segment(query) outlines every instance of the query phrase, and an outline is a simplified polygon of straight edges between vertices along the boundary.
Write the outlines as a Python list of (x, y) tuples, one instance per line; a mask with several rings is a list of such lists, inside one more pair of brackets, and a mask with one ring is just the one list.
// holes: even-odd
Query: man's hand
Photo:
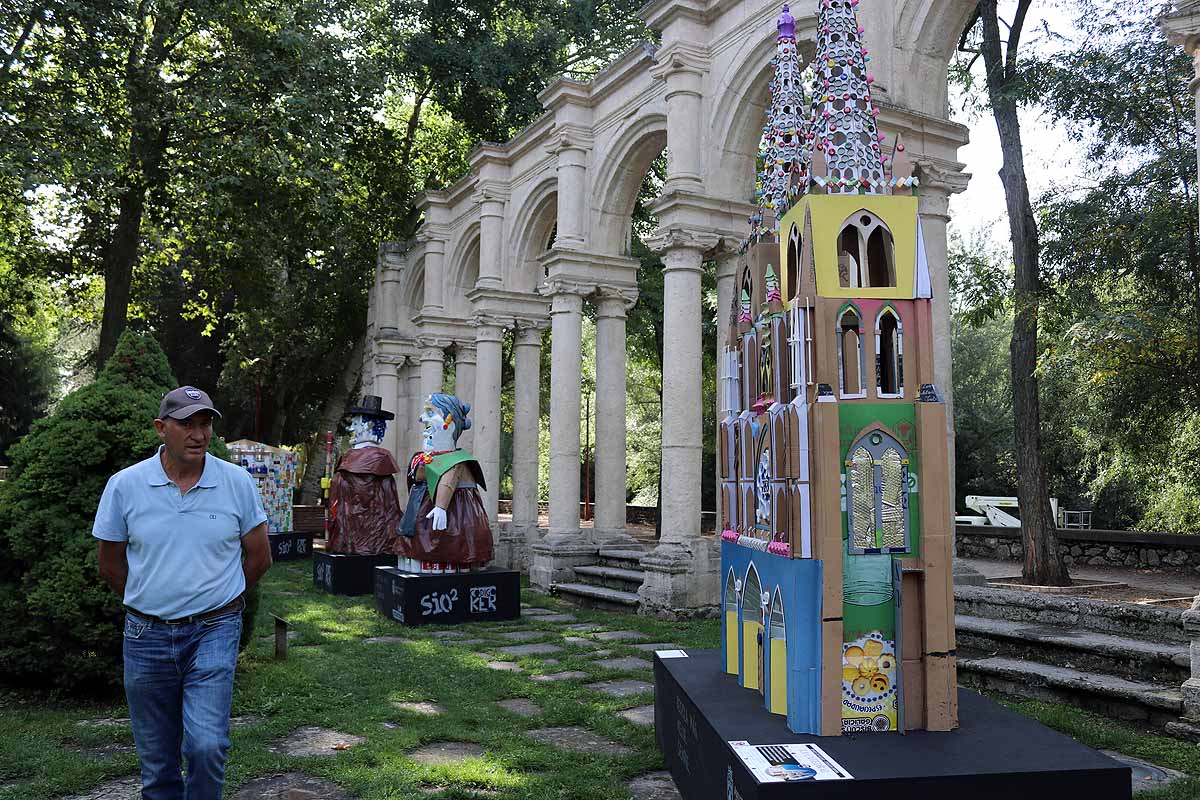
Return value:
[(127, 542), (118, 542), (99, 540), (98, 547), (98, 560), (100, 576), (111, 589), (123, 600), (128, 573), (127, 548)]
[(436, 506), (425, 516), (432, 521), (431, 530), (446, 530), (447, 526), (447, 514), (445, 510)]
[(242, 546), (244, 553), (243, 568), (246, 586), (246, 592), (250, 590), (261, 578), (272, 565), (270, 542), (267, 533), (267, 523), (263, 522), (242, 537)]

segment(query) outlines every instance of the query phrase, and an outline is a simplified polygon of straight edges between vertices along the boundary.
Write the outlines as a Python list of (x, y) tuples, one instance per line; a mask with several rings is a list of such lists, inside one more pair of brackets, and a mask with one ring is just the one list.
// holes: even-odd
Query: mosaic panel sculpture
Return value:
[(932, 295), (916, 199), (917, 184), (901, 141), (888, 159), (882, 152), (863, 37), (854, 9), (858, 0), (822, 0), (816, 22), (817, 44), (808, 114), (798, 119), (793, 111), (802, 105), (794, 20), (786, 5), (778, 22), (778, 41), (759, 184), (759, 209), (750, 219), (719, 377), (724, 415), (719, 434), (722, 503), (723, 641), (726, 670), (796, 732), (829, 735), (860, 731), (947, 730), (957, 726), (951, 572), (949, 480), (945, 406), (933, 380)]

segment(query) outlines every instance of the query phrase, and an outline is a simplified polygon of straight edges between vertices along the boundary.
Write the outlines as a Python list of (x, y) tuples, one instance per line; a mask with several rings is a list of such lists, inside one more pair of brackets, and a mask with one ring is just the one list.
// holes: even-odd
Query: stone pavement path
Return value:
[[(1172, 573), (1104, 567), (1091, 567), (1076, 564), (1069, 569), (1073, 578), (1124, 582), (1132, 588), (1173, 597), (1195, 596), (1200, 593), (1200, 575), (1183, 575)], [(1018, 562), (983, 559), (963, 558), (956, 560), (973, 568), (988, 578), (1009, 576), (1020, 574), (1021, 566)]]
[(665, 771), (656, 771), (639, 776), (629, 781), (626, 785), (635, 800), (681, 800), (681, 796), (676, 787), (669, 773)]
[(408, 756), (422, 765), (443, 765), (455, 763), (471, 758), (478, 758), (483, 756), (486, 751), (478, 744), (466, 742), (434, 742), (425, 745), (413, 751)]
[(296, 772), (255, 778), (244, 785), (233, 795), (232, 800), (350, 800), (350, 795), (334, 782)]
[(293, 756), (333, 756), (365, 741), (364, 737), (314, 726), (309, 726), (295, 730), (290, 734), (268, 745), (267, 750), (277, 754)]
[(610, 740), (584, 728), (576, 726), (564, 726), (542, 728), (526, 732), (527, 736), (557, 749), (589, 754), (615, 756), (629, 755), (635, 752), (633, 748)]

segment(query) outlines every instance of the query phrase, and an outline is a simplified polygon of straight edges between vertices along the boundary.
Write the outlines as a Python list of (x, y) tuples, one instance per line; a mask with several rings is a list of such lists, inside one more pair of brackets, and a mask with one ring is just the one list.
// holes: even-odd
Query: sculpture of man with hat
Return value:
[(366, 395), (359, 406), (350, 408), (351, 448), (339, 458), (330, 488), (328, 552), (353, 555), (377, 555), (395, 552), (395, 534), (400, 521), (400, 505), (393, 477), (400, 469), (392, 454), (380, 445), (385, 435), (388, 421), (394, 419), (393, 413), (382, 410), (380, 396)]

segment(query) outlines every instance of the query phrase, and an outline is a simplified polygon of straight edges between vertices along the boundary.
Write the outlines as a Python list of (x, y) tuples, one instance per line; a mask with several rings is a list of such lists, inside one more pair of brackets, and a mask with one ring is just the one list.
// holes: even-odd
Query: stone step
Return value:
[(559, 583), (551, 585), (551, 593), (584, 608), (591, 608), (610, 611), (636, 611), (641, 601), (637, 593), (580, 583)]
[(645, 572), (638, 570), (607, 566), (581, 566), (574, 569), (575, 574), (580, 578), (581, 582), (596, 586), (636, 593), (645, 578)]
[(648, 552), (642, 550), (627, 547), (600, 548), (598, 555), (598, 565), (622, 569), (635, 570), (639, 569), (641, 560)]
[(1178, 721), (1182, 708), (1182, 696), (1179, 686), (1153, 682), (1139, 681), (1008, 657), (983, 655), (975, 656), (960, 650), (958, 662), (959, 683), (966, 686), (994, 691), (1013, 696), (1068, 703), (1122, 719), (1160, 727)]
[(960, 649), (987, 653), (1089, 672), (1112, 675), (1132, 680), (1150, 680), (1177, 686), (1190, 677), (1190, 659), (1188, 647), (1179, 644), (1149, 641), (1084, 630), (965, 615), (956, 615), (956, 639)]

